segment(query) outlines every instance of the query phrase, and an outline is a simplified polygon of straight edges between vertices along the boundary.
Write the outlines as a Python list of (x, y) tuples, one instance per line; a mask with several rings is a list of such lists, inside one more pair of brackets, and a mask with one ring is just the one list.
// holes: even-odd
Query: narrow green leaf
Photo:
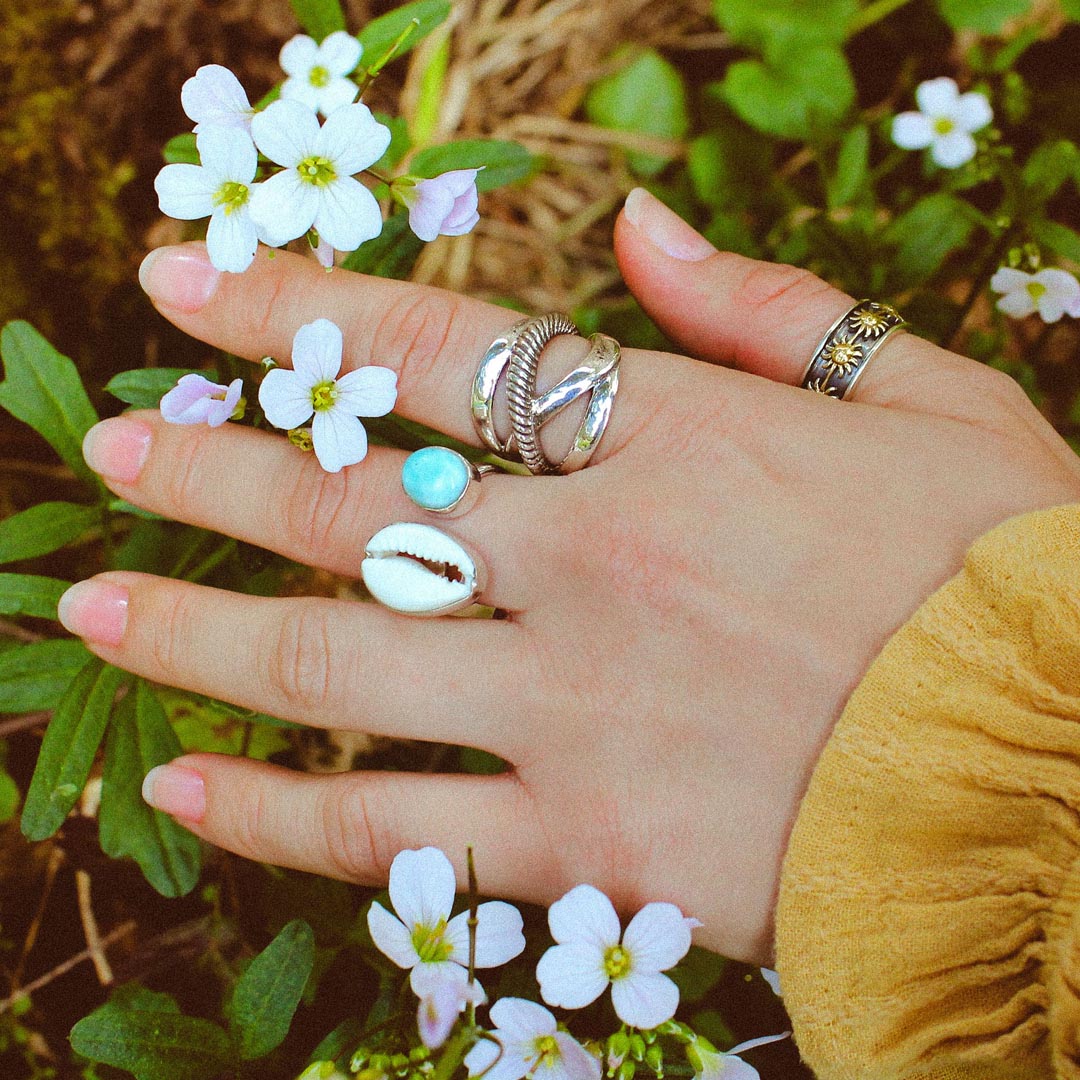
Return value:
[(171, 1008), (154, 1008), (137, 998), (130, 1002), (117, 1002), (115, 994), (114, 999), (77, 1023), (69, 1034), (72, 1047), (79, 1054), (89, 1059), (132, 1072), (138, 1080), (214, 1080), (234, 1061), (229, 1039), (221, 1028), (207, 1020), (185, 1016)]
[(418, 25), (413, 33), (404, 40), (397, 51), (396, 56), (404, 55), (447, 19), (451, 10), (450, 0), (416, 0), (416, 2), (403, 4), (370, 21), (357, 35), (363, 48), (361, 67), (367, 67), (383, 59), (386, 53), (414, 19), (418, 20)]
[(56, 620), (57, 616), (57, 604), (60, 597), (70, 586), (68, 582), (49, 577), (31, 575), (0, 573), (0, 615), (22, 615)]
[(105, 390), (127, 404), (137, 408), (157, 408), (163, 395), (175, 387), (181, 377), (192, 373), (201, 375), (211, 381), (217, 382), (217, 372), (180, 368), (148, 368), (122, 372), (114, 376), (106, 385)]
[(59, 704), (70, 685), (92, 656), (80, 640), (64, 638), (18, 645), (0, 653), (0, 713), (22, 713), (53, 709)]
[(78, 476), (99, 487), (99, 482), (83, 460), (81, 450), (83, 435), (98, 419), (73, 362), (58, 352), (26, 321), (13, 321), (6, 324), (0, 334), (0, 350), (5, 366), (6, 379), (0, 384), (0, 406), (41, 434)]
[(1032, 234), (1038, 242), (1058, 255), (1080, 265), (1080, 234), (1060, 223), (1044, 219), (1032, 223), (1031, 228)]
[(286, 1035), (314, 963), (314, 939), (310, 926), (302, 920), (294, 920), (284, 927), (271, 943), (251, 963), (234, 990), (229, 1011), (230, 1027), (241, 1057), (246, 1060), (263, 1056), (278, 1046)]
[(332, 32), (346, 30), (346, 23), (340, 0), (289, 0), (299, 23), (308, 34), (319, 42)]
[(21, 829), (29, 840), (42, 840), (55, 833), (82, 792), (106, 727), (116, 693), (125, 676), (120, 670), (94, 658), (78, 674), (57, 706), (45, 734), (22, 814)]
[(182, 133), (169, 139), (164, 146), (162, 152), (164, 160), (169, 164), (182, 163), (200, 165), (201, 161), (196, 144), (196, 136), (192, 133)]
[(771, 43), (838, 46), (845, 38), (849, 24), (858, 12), (858, 0), (814, 0), (813, 4), (805, 0), (713, 0), (714, 15), (722, 28), (728, 31), (735, 43), (761, 52)]
[(896, 288), (921, 284), (930, 278), (952, 252), (962, 247), (969, 239), (976, 223), (975, 213), (967, 203), (948, 193), (939, 192), (921, 199), (890, 225), (883, 238), (897, 248), (891, 267)]
[(182, 747), (151, 687), (141, 678), (116, 709), (106, 745), (100, 812), (100, 839), (102, 850), (112, 858), (133, 857), (148, 881), (162, 896), (173, 897), (186, 895), (198, 882), (201, 866), (201, 848), (198, 839), (167, 815), (151, 809), (141, 797), (142, 780), (150, 770), (181, 755)]
[(1024, 165), (1022, 172), (1023, 181), (1033, 197), (1043, 204), (1053, 196), (1069, 177), (1075, 175), (1080, 165), (1080, 148), (1070, 140), (1061, 139), (1040, 144), (1030, 155)]
[(999, 34), (1007, 21), (1027, 13), (1031, 6), (1032, 0), (938, 0), (939, 9), (943, 18), (956, 30), (971, 29), (986, 34)]
[(19, 805), (20, 793), (17, 784), (4, 769), (0, 766), (0, 824), (5, 824), (14, 817)]
[(0, 564), (28, 559), (50, 553), (79, 538), (92, 528), (101, 524), (100, 508), (64, 502), (46, 502), (35, 505), (0, 522)]
[(831, 209), (847, 205), (855, 199), (865, 184), (868, 174), (870, 139), (869, 128), (865, 125), (858, 125), (845, 134), (840, 144), (835, 172), (828, 186), (828, 202)]
[(478, 191), (487, 191), (528, 178), (534, 170), (534, 159), (527, 149), (516, 142), (497, 140), (463, 140), (422, 149), (412, 159), (409, 166), (410, 174), (425, 177), (433, 177), (447, 171), (471, 168), (482, 168), (476, 179)]
[(423, 247), (423, 241), (419, 240), (408, 227), (408, 215), (404, 212), (397, 212), (387, 219), (379, 236), (367, 242), (346, 257), (341, 264), (343, 268), (360, 273), (402, 280), (407, 279)]

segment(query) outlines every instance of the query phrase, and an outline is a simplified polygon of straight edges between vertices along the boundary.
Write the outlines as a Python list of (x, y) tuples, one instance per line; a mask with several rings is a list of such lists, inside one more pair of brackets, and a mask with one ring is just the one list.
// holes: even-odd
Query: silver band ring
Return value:
[(892, 335), (906, 328), (908, 324), (896, 310), (888, 305), (864, 299), (859, 301), (832, 325), (814, 352), (800, 382), (801, 388), (841, 400), (849, 395), (871, 359)]

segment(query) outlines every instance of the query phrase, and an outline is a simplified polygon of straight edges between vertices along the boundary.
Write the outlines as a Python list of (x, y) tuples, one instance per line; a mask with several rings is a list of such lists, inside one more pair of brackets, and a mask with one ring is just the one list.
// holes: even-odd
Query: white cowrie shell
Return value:
[[(448, 614), (474, 603), (484, 587), (485, 577), (482, 562), (456, 540), (435, 527), (417, 523), (402, 522), (386, 526), (369, 540), (361, 567), (361, 575), (368, 590), (376, 600), (392, 610), (411, 615), (428, 616)], [(437, 571), (436, 567), (448, 567), (452, 572), (448, 575)]]

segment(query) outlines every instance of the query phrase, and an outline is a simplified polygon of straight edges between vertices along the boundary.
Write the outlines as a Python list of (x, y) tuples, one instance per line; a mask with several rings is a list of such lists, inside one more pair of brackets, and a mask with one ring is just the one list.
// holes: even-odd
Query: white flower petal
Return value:
[(935, 138), (931, 148), (931, 156), (935, 163), (944, 168), (957, 168), (971, 160), (975, 155), (977, 148), (975, 141), (970, 134), (959, 129), (955, 129), (946, 135)]
[(295, 167), (299, 162), (315, 153), (320, 131), (316, 113), (299, 102), (278, 99), (252, 119), (252, 136), (259, 150), (271, 160), (285, 167)]
[(181, 102), (184, 112), (195, 124), (195, 133), (201, 132), (207, 125), (221, 125), (249, 129), (252, 115), (252, 111), (247, 95), (236, 76), (228, 69), (219, 65), (206, 65), (198, 69), (195, 75), (185, 81), (181, 90)]
[(251, 184), (257, 170), (258, 156), (256, 148), (249, 133), (236, 128), (208, 127), (199, 134), (196, 141), (201, 163), (209, 175), (216, 178), (219, 183), (227, 181), (244, 184)]
[(426, 847), (418, 850), (402, 850), (394, 859), (391, 865), (389, 880), (390, 897), (395, 910), (404, 923), (412, 928), (419, 925), (432, 928), (451, 914), (456, 888), (456, 881), (452, 865), (446, 855), (435, 847)]
[[(476, 1045), (465, 1059), (470, 1077), (484, 1072), (483, 1080), (520, 1080), (530, 1071), (532, 1064), (524, 1055), (523, 1048), (503, 1046), (500, 1055), (499, 1046), (486, 1039)], [(480, 1051), (479, 1047), (486, 1044), (494, 1046), (492, 1051)], [(473, 1051), (477, 1051), (477, 1055), (469, 1063)]]
[(300, 426), (310, 417), (313, 411), (310, 386), (304, 378), (289, 369), (276, 368), (266, 374), (259, 388), (259, 402), (268, 420), (273, 426), (287, 430)]
[(1066, 303), (1062, 298), (1048, 292), (1038, 298), (1036, 302), (1036, 308), (1042, 320), (1046, 323), (1056, 323), (1064, 316), (1066, 308)]
[(549, 927), (554, 940), (560, 944), (565, 942), (588, 943), (601, 952), (619, 943), (621, 928), (615, 909), (607, 896), (591, 885), (581, 884), (572, 889), (550, 907), (548, 914)]
[(740, 1058), (729, 1054), (720, 1054), (716, 1068), (703, 1076), (703, 1080), (760, 1080), (760, 1074), (757, 1069)]
[(575, 943), (553, 946), (544, 953), (537, 966), (536, 977), (539, 983), (543, 1000), (550, 1005), (569, 1008), (581, 1008), (596, 1000), (603, 992), (609, 982), (603, 963), (603, 954), (590, 944)]
[(338, 175), (351, 175), (371, 166), (385, 153), (391, 138), (389, 128), (375, 120), (369, 108), (360, 102), (337, 110), (328, 116), (319, 133), (318, 152), (332, 160)]
[[(475, 965), (479, 968), (488, 968), (502, 965), (521, 953), (526, 945), (522, 931), (523, 923), (520, 913), (513, 905), (500, 901), (491, 901), (479, 905), (477, 910), (476, 947)], [(452, 959), (467, 966), (469, 953), (468, 936), (468, 911), (459, 914), (449, 921), (444, 939), (453, 947)]]
[(336, 385), (337, 395), (336, 404), (353, 415), (365, 417), (375, 417), (382, 416), (392, 411), (397, 399), (397, 373), (387, 368), (376, 365), (367, 365), (350, 372), (338, 379)]
[(1001, 293), (1011, 292), (1017, 289), (1025, 289), (1030, 282), (1034, 280), (1033, 276), (1020, 270), (1007, 267), (1001, 267), (994, 273), (989, 283), (991, 290)]
[(288, 75), (307, 80), (310, 70), (318, 61), (319, 47), (313, 38), (304, 34), (297, 34), (286, 42), (282, 47), (279, 54), (279, 63), (282, 69)]
[(217, 186), (213, 178), (201, 166), (184, 163), (166, 165), (158, 174), (154, 183), (162, 213), (181, 220), (194, 220), (211, 215), (214, 209), (213, 194)]
[(326, 68), (331, 75), (340, 76), (348, 75), (356, 68), (362, 53), (362, 45), (356, 37), (345, 31), (334, 31), (324, 39), (318, 49), (317, 63)]
[[(790, 1030), (776, 1035), (763, 1036), (748, 1040), (738, 1044), (725, 1052), (728, 1054), (739, 1054), (754, 1048), (784, 1040), (790, 1037), (791, 1033)], [(763, 972), (768, 969), (762, 969)]]
[(527, 1042), (547, 1034), (554, 1034), (557, 1029), (557, 1020), (550, 1011), (539, 1004), (523, 998), (505, 997), (496, 1002), (490, 1009), (490, 1019), (509, 1042)]
[(355, 417), (335, 408), (317, 412), (312, 423), (312, 441), (316, 457), (327, 472), (335, 473), (345, 466), (356, 464), (363, 460), (367, 453), (368, 445), (366, 432), (361, 422)]
[(892, 140), (899, 147), (910, 150), (923, 149), (931, 145), (934, 139), (934, 133), (931, 120), (921, 112), (905, 112), (896, 116), (893, 121), (891, 134)]
[(987, 98), (981, 93), (972, 91), (961, 95), (956, 105), (955, 114), (956, 121), (961, 128), (968, 132), (975, 132), (989, 124), (993, 118), (992, 108)]
[(310, 109), (313, 113), (318, 111), (320, 100), (320, 90), (313, 86), (307, 78), (298, 76), (287, 78), (281, 86), (280, 99), (294, 101)]
[(656, 973), (650, 974), (633, 972), (612, 983), (612, 1002), (617, 1016), (625, 1023), (637, 1028), (646, 1029), (652, 1028), (670, 1019), (674, 1015), (678, 1005), (679, 991), (675, 983), (665, 975)]
[(1075, 276), (1068, 272), (1059, 268), (1047, 268), (1037, 272), (1033, 276), (1033, 280), (1045, 286), (1048, 292), (1059, 298), (1064, 302), (1068, 302), (1080, 293), (1080, 283)]
[(258, 232), (246, 207), (229, 212), (223, 205), (215, 210), (210, 219), (206, 240), (207, 251), (212, 265), (219, 270), (235, 273), (242, 273), (252, 264), (258, 245)]
[(320, 190), (317, 210), (313, 223), (320, 236), (339, 251), (353, 251), (364, 242), (380, 235), (383, 225), (381, 209), (373, 194), (358, 181), (348, 176), (339, 176), (335, 181)]
[(920, 110), (931, 116), (952, 115), (959, 95), (958, 86), (952, 78), (945, 76), (922, 82), (915, 90), (915, 98)]
[(997, 309), (1009, 316), (1017, 319), (1026, 317), (1032, 314), (1036, 309), (1035, 301), (1027, 289), (1023, 288), (1008, 292), (998, 300), (996, 304)]
[(401, 968), (409, 969), (419, 963), (420, 959), (412, 943), (410, 931), (402, 922), (378, 903), (373, 901), (367, 914), (367, 923), (370, 934), (376, 947), (394, 963)]
[[(421, 961), (412, 968), (410, 975), (410, 986), (419, 998), (433, 995), (442, 983), (451, 980), (466, 984), (468, 977), (466, 969), (450, 961)], [(474, 985), (482, 995), (482, 989), (474, 981)]]
[(567, 1032), (559, 1031), (553, 1035), (559, 1050), (559, 1057), (544, 1074), (545, 1080), (600, 1080), (602, 1070), (599, 1059), (588, 1051)]
[(685, 956), (691, 945), (691, 933), (688, 921), (674, 904), (653, 902), (646, 905), (632, 918), (622, 938), (622, 945), (630, 953), (632, 970), (651, 973), (667, 970), (675, 965)]
[(775, 969), (761, 968), (760, 971), (763, 978), (770, 987), (776, 996), (782, 997), (780, 978), (778, 973)]
[(469, 1076), (475, 1076), (489, 1069), (500, 1055), (500, 1045), (487, 1038), (477, 1041), (464, 1057), (464, 1063), (468, 1072)]
[(324, 317), (299, 327), (294, 337), (291, 357), (294, 371), (301, 374), (310, 387), (323, 383), (334, 381), (341, 367), (343, 340), (342, 332), (336, 324)]
[(279, 246), (305, 234), (312, 224), (319, 207), (319, 196), (315, 187), (302, 181), (294, 169), (286, 169), (251, 187), (249, 199), (250, 214), (265, 242), (271, 246)]
[(426, 242), (432, 242), (440, 233), (443, 223), (453, 210), (455, 198), (447, 189), (441, 186), (429, 186), (422, 182), (416, 188), (417, 197), (409, 209), (409, 226), (418, 238)]
[(333, 79), (326, 85), (317, 89), (318, 109), (324, 116), (328, 117), (337, 110), (351, 104), (355, 101), (359, 88), (353, 80), (343, 77)]

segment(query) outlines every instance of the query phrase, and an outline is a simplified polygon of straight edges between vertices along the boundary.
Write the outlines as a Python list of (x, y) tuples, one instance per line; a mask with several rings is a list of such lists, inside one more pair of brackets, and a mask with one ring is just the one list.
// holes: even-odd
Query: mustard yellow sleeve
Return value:
[(1080, 505), (1014, 517), (974, 544), (960, 574), (935, 593), (891, 639), (850, 700), (820, 759), (797, 817), (784, 863), (777, 912), (777, 965), (800, 1051), (820, 1080), (1035, 1080), (1054, 1077), (1080, 1080)]

